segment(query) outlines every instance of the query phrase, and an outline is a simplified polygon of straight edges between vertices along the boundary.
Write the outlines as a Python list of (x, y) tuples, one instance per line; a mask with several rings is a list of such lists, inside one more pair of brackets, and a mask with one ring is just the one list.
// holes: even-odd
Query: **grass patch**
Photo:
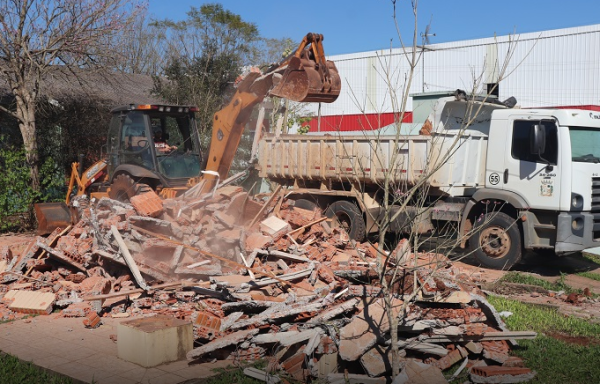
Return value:
[(582, 254), (583, 258), (600, 265), (600, 256), (590, 253), (582, 252)]
[(537, 277), (528, 274), (517, 272), (509, 272), (503, 276), (500, 280), (500, 282), (504, 282), (522, 284), (532, 285), (541, 287), (548, 290), (555, 291), (564, 291), (569, 293), (578, 291), (569, 286), (564, 282), (564, 275), (561, 275), (561, 278), (557, 281), (553, 283)]
[(506, 324), (510, 330), (521, 331), (531, 330), (540, 333), (559, 333), (577, 337), (583, 337), (592, 338), (600, 340), (600, 324), (589, 323), (588, 321), (559, 313), (557, 309), (538, 305), (528, 304), (517, 301), (496, 296), (490, 296), (488, 299), (498, 312), (506, 311), (513, 312), (513, 315), (505, 319)]
[(72, 383), (72, 380), (58, 375), (54, 375), (43, 370), (28, 362), (23, 362), (17, 358), (0, 352), (0, 384), (36, 384), (40, 383), (53, 384), (63, 384)]
[(585, 277), (587, 277), (586, 278), (598, 281), (600, 281), (600, 274), (591, 272), (581, 272), (577, 274), (580, 276)]
[[(539, 333), (535, 340), (519, 340), (519, 347), (513, 349), (512, 353), (524, 359), (527, 367), (537, 371), (536, 378), (529, 383), (558, 384), (595, 383), (600, 382), (600, 365), (597, 360), (600, 355), (600, 324), (589, 323), (585, 320), (560, 314), (556, 309), (537, 305), (527, 304), (512, 300), (491, 295), (488, 300), (499, 311), (509, 311), (514, 314), (505, 320), (508, 328), (515, 331), (532, 330)], [(577, 339), (579, 344), (563, 341), (570, 338)], [(548, 336), (554, 334), (561, 339)]]
[[(219, 368), (214, 370), (218, 374), (214, 376), (203, 380), (202, 383), (211, 384), (264, 384), (264, 381), (258, 380), (245, 375), (243, 372), (244, 366), (240, 367), (232, 366), (224, 368)], [(247, 366), (265, 370), (267, 364), (266, 360), (261, 360)]]
[(600, 345), (584, 346), (571, 344), (543, 335), (539, 335), (535, 340), (519, 340), (519, 347), (512, 350), (514, 354), (524, 359), (527, 367), (537, 372), (536, 378), (528, 383), (551, 384), (565, 384), (600, 383), (600, 367), (598, 363), (598, 356), (600, 356)]

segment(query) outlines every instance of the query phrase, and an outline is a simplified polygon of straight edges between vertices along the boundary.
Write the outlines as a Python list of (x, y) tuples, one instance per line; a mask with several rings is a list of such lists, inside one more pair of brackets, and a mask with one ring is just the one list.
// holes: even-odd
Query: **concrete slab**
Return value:
[(192, 323), (169, 316), (160, 315), (125, 321), (120, 323), (117, 328), (118, 357), (148, 368), (157, 366), (164, 363), (185, 359), (186, 355), (193, 347), (193, 332)]
[(224, 361), (202, 364), (191, 364), (186, 361), (163, 364), (153, 368), (145, 368), (117, 357), (117, 344), (110, 339), (110, 334), (117, 334), (117, 325), (122, 321), (130, 320), (103, 318), (103, 323), (98, 329), (86, 329), (79, 318), (61, 318), (54, 315), (42, 316), (0, 324), (0, 351), (13, 355), (25, 361), (30, 361), (36, 365), (86, 383), (107, 384), (147, 383), (158, 384), (162, 383), (169, 384), (180, 383), (190, 379), (201, 379), (214, 375), (213, 369), (227, 366), (231, 362)]

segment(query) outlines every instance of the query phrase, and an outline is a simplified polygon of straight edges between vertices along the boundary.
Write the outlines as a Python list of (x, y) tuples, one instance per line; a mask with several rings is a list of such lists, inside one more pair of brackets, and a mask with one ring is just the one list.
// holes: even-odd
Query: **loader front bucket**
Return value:
[(59, 227), (61, 228), (65, 228), (71, 224), (71, 214), (67, 206), (64, 202), (55, 202), (51, 203), (38, 203), (34, 204), (34, 209), (38, 224), (37, 233), (40, 235), (50, 234), (55, 229)]
[(293, 101), (302, 102), (320, 102), (329, 103), (333, 102), (338, 98), (341, 88), (341, 82), (339, 74), (334, 63), (330, 61), (326, 61), (327, 69), (323, 68), (318, 68), (316, 63), (308, 59), (302, 59), (297, 57), (293, 57), (285, 68), (280, 79), (274, 78), (274, 86), (270, 93), (270, 95), (288, 99)]

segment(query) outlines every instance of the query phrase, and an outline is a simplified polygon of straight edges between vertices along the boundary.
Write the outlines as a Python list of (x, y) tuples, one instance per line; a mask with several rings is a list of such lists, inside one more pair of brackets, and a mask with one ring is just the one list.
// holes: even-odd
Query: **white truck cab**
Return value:
[(486, 189), (502, 191), (521, 200), (524, 217), (523, 225), (525, 248), (553, 248), (557, 254), (570, 253), (600, 245), (600, 113), (586, 110), (548, 109), (500, 109), (493, 112), (490, 126), (486, 167)]

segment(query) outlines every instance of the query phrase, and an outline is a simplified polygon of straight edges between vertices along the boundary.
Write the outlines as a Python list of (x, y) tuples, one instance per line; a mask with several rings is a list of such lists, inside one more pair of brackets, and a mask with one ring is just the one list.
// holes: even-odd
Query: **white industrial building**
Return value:
[[(595, 110), (600, 110), (600, 24), (522, 34), (426, 45), (416, 49), (422, 57), (414, 69), (409, 91), (411, 95), (422, 93), (430, 96), (462, 89), (468, 92), (473, 89), (474, 84), (479, 84), (477, 92), (486, 92), (488, 84), (499, 81), (498, 96), (501, 101), (513, 95), (521, 108), (540, 107), (570, 107)], [(321, 119), (316, 118), (310, 123), (312, 131), (347, 131), (377, 128), (391, 124), (398, 109), (403, 89), (408, 86), (410, 50), (396, 49), (382, 50), (331, 56), (327, 58), (336, 63), (342, 82), (342, 92), (334, 103), (321, 105)], [(416, 118), (424, 114), (413, 110), (413, 98), (409, 98), (404, 122), (418, 122)], [(311, 106), (311, 111), (318, 116), (318, 106)]]

